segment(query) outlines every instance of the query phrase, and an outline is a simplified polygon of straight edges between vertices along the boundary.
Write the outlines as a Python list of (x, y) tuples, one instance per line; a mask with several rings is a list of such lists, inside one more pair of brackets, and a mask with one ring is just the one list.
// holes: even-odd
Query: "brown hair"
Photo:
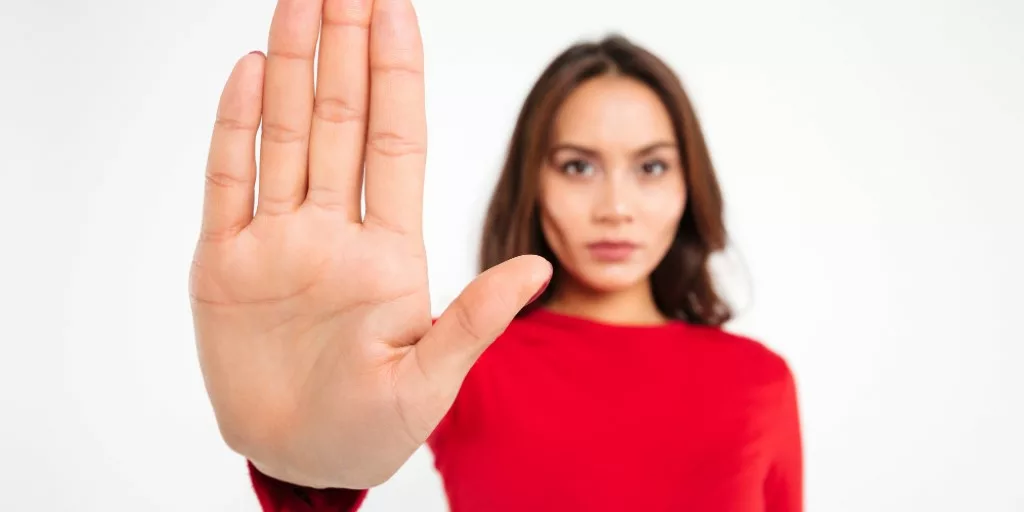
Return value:
[[(538, 212), (538, 190), (539, 172), (550, 144), (551, 130), (558, 108), (575, 88), (589, 79), (609, 74), (632, 77), (646, 84), (660, 97), (672, 119), (682, 162), (687, 193), (687, 202), (673, 244), (650, 277), (655, 303), (664, 316), (698, 324), (719, 326), (732, 318), (732, 310), (715, 289), (709, 265), (710, 255), (725, 248), (727, 237), (723, 216), (723, 202), (708, 150), (695, 112), (679, 78), (661, 59), (620, 35), (614, 34), (599, 41), (575, 43), (555, 58), (543, 72), (528, 95), (515, 125), (503, 167), (486, 214), (480, 254), (481, 271), (520, 255), (535, 254), (549, 259), (558, 275), (561, 267), (542, 234)], [(554, 291), (552, 286), (524, 312), (546, 301)]]

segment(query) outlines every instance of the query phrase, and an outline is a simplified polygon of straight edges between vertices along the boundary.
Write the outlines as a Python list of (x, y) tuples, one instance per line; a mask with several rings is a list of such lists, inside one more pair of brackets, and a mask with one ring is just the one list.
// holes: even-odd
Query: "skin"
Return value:
[[(202, 222), (190, 271), (189, 289), (199, 364), (220, 431), (227, 445), (271, 477), (309, 487), (368, 488), (386, 482), (425, 441), (449, 409), (473, 363), (552, 276), (552, 265), (539, 256), (522, 256), (493, 267), (473, 280), (432, 325), (422, 226), (422, 194), (427, 143), (421, 35), (410, 0), (279, 0), (270, 27), (268, 50), (241, 57), (228, 77), (219, 103), (207, 163)], [(627, 123), (645, 134), (643, 140), (575, 129), (562, 132), (600, 151), (602, 170), (593, 181), (545, 177), (547, 229), (568, 268), (581, 278), (564, 285), (553, 306), (597, 310), (635, 295), (638, 313), (646, 309), (640, 283), (662, 251), (656, 223), (640, 203), (658, 198), (656, 189), (628, 169), (626, 153), (662, 135), (640, 116)], [(633, 237), (645, 246), (634, 264), (602, 267), (587, 261), (579, 246), (591, 238), (615, 234)], [(577, 115), (566, 115), (563, 124), (582, 122)], [(256, 138), (262, 126), (261, 150), (256, 154)], [(566, 209), (556, 206), (555, 198), (566, 198)]]
[[(639, 80), (618, 75), (604, 75), (584, 83), (569, 96), (556, 115), (550, 152), (540, 173), (540, 210), (542, 231), (565, 272), (555, 288), (556, 292), (546, 307), (561, 312), (611, 323), (655, 324), (667, 321), (655, 306), (648, 278), (669, 249), (686, 204), (686, 189), (674, 131), (669, 113), (655, 93)], [(636, 245), (636, 249), (623, 261), (607, 261), (595, 256), (587, 245), (602, 240), (625, 241)]]
[[(507, 261), (476, 277), (432, 325), (422, 229), (422, 201), (426, 143), (422, 42), (415, 13), (408, 0), (279, 0), (271, 23), (267, 53), (252, 52), (238, 61), (224, 87), (210, 144), (202, 222), (190, 273), (189, 287), (199, 361), (219, 429), (227, 445), (271, 477), (309, 487), (367, 488), (385, 482), (425, 441), (452, 404), (469, 368), (551, 276), (551, 265), (540, 256), (524, 256)], [(361, 218), (360, 189), (365, 186), (365, 217)], [(257, 156), (254, 142), (262, 125), (262, 142)]]

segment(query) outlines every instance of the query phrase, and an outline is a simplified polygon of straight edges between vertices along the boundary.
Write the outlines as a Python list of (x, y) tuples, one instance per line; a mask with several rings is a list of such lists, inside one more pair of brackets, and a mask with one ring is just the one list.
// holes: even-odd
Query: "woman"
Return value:
[[(551, 63), (526, 100), (485, 224), (481, 273), (439, 318), (431, 320), (420, 215), (426, 138), (420, 35), (408, 0), (345, 1), (281, 0), (272, 22), (268, 57), (250, 54), (239, 62), (225, 87), (212, 140), (203, 221), (190, 284), (200, 360), (222, 435), (231, 448), (248, 458), (254, 487), (265, 510), (355, 510), (370, 488), (388, 479), (418, 447), (430, 444), (453, 511), (626, 510), (796, 511), (802, 508), (801, 442), (794, 381), (785, 361), (760, 344), (720, 329), (731, 313), (716, 292), (707, 267), (709, 255), (725, 246), (721, 197), (696, 117), (678, 80), (658, 58), (620, 37), (571, 47)], [(261, 169), (256, 202), (255, 134), (262, 119)], [(318, 82), (314, 96), (312, 65), (320, 26)], [(360, 188), (365, 184), (365, 217), (360, 212)]]

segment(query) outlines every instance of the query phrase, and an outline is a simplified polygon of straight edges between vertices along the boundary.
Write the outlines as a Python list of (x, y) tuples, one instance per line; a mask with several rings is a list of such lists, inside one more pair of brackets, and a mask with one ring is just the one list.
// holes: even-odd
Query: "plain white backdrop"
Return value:
[[(798, 381), (804, 427), (807, 503), (810, 511), (1024, 511), (1024, 316), (1024, 200), (1024, 4), (1013, 0), (808, 2), (612, 0), (417, 0), (426, 50), (429, 146), (424, 218), (434, 307), (439, 312), (473, 276), (480, 222), (520, 101), (549, 59), (573, 41), (619, 31), (664, 57), (683, 76), (701, 117), (723, 185), (734, 246), (728, 273), (742, 315), (728, 328), (757, 337), (790, 360)], [(0, 297), (0, 492), (5, 510), (257, 511), (242, 460), (221, 442), (205, 395), (195, 353), (187, 292), (187, 272), (201, 212), (204, 160), (220, 88), (238, 56), (265, 47), (273, 0), (6, 2), (0, 9), (0, 173)], [(393, 480), (372, 492), (363, 510), (444, 511), (447, 505), (428, 450), (420, 451)]]

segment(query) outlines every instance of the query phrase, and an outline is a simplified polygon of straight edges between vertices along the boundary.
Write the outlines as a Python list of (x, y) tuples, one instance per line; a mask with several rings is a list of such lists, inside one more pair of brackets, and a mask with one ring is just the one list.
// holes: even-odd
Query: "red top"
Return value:
[[(558, 511), (669, 511), (800, 512), (803, 508), (801, 435), (794, 379), (785, 361), (758, 342), (714, 328), (675, 323), (659, 326), (616, 326), (539, 309), (513, 322), (483, 355), (470, 372), (453, 407), (428, 440), (453, 512)], [(367, 491), (302, 489), (264, 476), (249, 465), (253, 484), (264, 511), (356, 511)]]

